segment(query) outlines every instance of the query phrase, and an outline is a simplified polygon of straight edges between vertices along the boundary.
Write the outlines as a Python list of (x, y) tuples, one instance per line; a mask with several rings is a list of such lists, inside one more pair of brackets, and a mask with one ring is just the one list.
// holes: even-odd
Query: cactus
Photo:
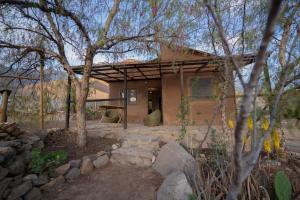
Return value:
[(292, 191), (292, 187), (289, 179), (287, 175), (282, 171), (278, 171), (276, 174), (275, 179), (275, 190), (276, 196), (278, 199), (279, 200), (290, 200), (291, 198)]

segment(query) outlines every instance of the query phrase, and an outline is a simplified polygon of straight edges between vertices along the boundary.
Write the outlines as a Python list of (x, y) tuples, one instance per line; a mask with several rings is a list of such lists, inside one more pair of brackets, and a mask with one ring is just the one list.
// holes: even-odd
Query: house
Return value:
[[(184, 47), (161, 45), (160, 54), (157, 59), (147, 62), (141, 62), (134, 60), (127, 60), (121, 63), (94, 65), (91, 76), (109, 83), (109, 99), (114, 100), (109, 103), (116, 106), (124, 106), (125, 119), (130, 123), (143, 123), (144, 118), (155, 109), (160, 109), (162, 113), (162, 123), (168, 125), (176, 125), (180, 123), (178, 116), (180, 109), (181, 97), (184, 96), (188, 99), (190, 111), (190, 121), (198, 125), (205, 124), (212, 118), (219, 103), (217, 96), (220, 94), (220, 84), (224, 79), (222, 68), (225, 62), (225, 57), (218, 57), (208, 53)], [(234, 82), (230, 80), (226, 101), (225, 99), (227, 115), (231, 119), (235, 114), (235, 95)], [(254, 62), (256, 56), (250, 55), (235, 56), (240, 64), (243, 66)], [(221, 119), (220, 112), (216, 115), (215, 124), (221, 124)], [(124, 88), (127, 88), (127, 103), (124, 104)], [(76, 73), (81, 74), (83, 70), (79, 67), (74, 67)], [(233, 74), (232, 72), (229, 79), (233, 80)]]

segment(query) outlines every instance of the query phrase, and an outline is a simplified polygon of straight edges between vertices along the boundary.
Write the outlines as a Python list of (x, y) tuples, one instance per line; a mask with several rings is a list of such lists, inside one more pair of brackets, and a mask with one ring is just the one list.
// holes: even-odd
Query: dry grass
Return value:
[[(226, 195), (230, 187), (233, 173), (233, 165), (225, 155), (215, 154), (211, 154), (210, 156), (206, 156), (198, 157), (198, 165), (193, 176), (189, 178), (194, 190), (198, 197), (197, 200), (211, 200), (209, 199), (219, 200), (226, 199)], [(254, 169), (251, 174), (246, 180), (243, 185), (242, 191), (239, 199), (244, 200), (252, 200), (263, 199), (267, 200), (271, 199), (275, 199), (274, 186), (273, 188), (274, 182), (275, 173), (280, 170), (284, 170), (290, 178), (291, 182), (293, 186), (293, 193), (294, 199), (297, 195), (300, 190), (299, 186), (300, 180), (297, 171), (287, 170), (287, 166), (291, 166), (291, 162), (281, 162), (281, 165), (278, 165), (279, 162), (270, 162), (270, 160), (265, 159), (261, 159), (257, 165)]]

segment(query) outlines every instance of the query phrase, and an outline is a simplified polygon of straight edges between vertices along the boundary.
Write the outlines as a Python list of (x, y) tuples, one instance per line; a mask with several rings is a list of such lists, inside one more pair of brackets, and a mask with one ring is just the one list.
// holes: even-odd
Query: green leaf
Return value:
[(278, 171), (276, 174), (275, 179), (275, 190), (276, 196), (278, 199), (279, 200), (290, 200), (291, 198), (292, 191), (292, 187), (289, 179), (287, 175), (282, 171)]

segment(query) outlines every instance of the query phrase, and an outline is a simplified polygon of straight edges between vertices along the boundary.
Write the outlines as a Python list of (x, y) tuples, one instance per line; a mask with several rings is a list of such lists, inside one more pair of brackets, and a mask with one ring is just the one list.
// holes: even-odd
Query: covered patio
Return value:
[[(147, 62), (120, 63), (104, 64), (98, 64), (93, 66), (91, 74), (91, 77), (97, 79), (107, 82), (110, 84), (115, 83), (122, 83), (124, 93), (124, 97), (116, 98), (100, 99), (88, 100), (89, 103), (90, 101), (97, 102), (114, 102), (119, 101), (123, 103), (122, 107), (123, 111), (123, 128), (127, 130), (128, 124), (128, 102), (123, 100), (128, 98), (128, 82), (148, 81), (157, 80), (161, 81), (160, 85), (162, 88), (162, 77), (168, 75), (176, 74), (179, 75), (180, 87), (177, 89), (180, 90), (180, 96), (184, 97), (184, 74), (193, 74), (197, 75), (208, 72), (218, 73), (222, 73), (222, 68), (225, 63), (225, 57), (219, 57), (200, 51), (195, 51), (194, 53), (201, 56), (201, 59), (198, 58), (174, 60), (173, 59), (160, 61), (162, 60), (157, 59)], [(68, 86), (66, 108), (66, 119), (65, 128), (69, 128), (70, 114), (70, 89), (71, 81), (68, 77)], [(254, 62), (255, 56), (251, 54), (240, 56), (236, 56), (237, 60), (241, 62), (241, 66), (245, 66)], [(77, 66), (73, 68), (75, 73), (82, 75), (83, 73), (83, 66)]]

